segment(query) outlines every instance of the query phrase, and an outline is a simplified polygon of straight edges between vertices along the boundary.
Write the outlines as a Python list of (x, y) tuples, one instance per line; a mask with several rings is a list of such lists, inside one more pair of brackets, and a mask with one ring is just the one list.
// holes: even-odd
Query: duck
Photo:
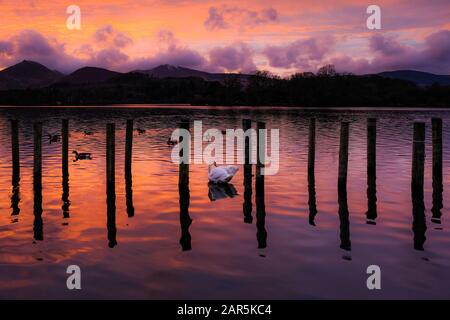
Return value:
[(71, 152), (74, 154), (75, 154), (75, 160), (73, 160), (74, 162), (80, 160), (92, 160), (91, 153), (79, 153), (76, 151)]
[(84, 130), (84, 135), (88, 136), (93, 135), (92, 131), (86, 130)]
[(208, 176), (209, 182), (214, 183), (229, 183), (232, 179), (239, 169), (239, 167), (235, 166), (227, 165), (229, 166), (217, 166), (216, 162), (214, 162), (214, 163), (208, 166)]
[(176, 140), (174, 140), (170, 138), (168, 138), (167, 142), (167, 146), (168, 144), (169, 146), (178, 144), (178, 141)]
[(48, 133), (47, 135), (48, 135), (49, 142), (50, 144), (56, 142), (58, 142), (60, 137), (59, 135), (55, 134), (51, 135), (53, 134)]
[(140, 128), (136, 128), (137, 131), (139, 135), (143, 134), (147, 131), (144, 129)]

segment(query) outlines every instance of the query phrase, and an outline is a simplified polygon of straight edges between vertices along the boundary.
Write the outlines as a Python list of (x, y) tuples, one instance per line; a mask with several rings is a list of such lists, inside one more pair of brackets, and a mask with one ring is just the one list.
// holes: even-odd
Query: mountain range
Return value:
[[(45, 87), (55, 84), (85, 84), (100, 83), (124, 75), (125, 73), (116, 72), (101, 68), (91, 67), (84, 67), (73, 72), (67, 75), (57, 71), (51, 70), (43, 65), (33, 61), (26, 60), (0, 71), (0, 90), (32, 89)], [(236, 78), (244, 82), (248, 80), (251, 75), (245, 74), (212, 73), (176, 66), (166, 64), (161, 65), (149, 70), (135, 70), (126, 74), (139, 74), (145, 75), (151, 78), (161, 79), (170, 78), (200, 78), (206, 81), (217, 81), (221, 82), (229, 78)], [(428, 86), (436, 83), (442, 85), (450, 85), (450, 75), (438, 75), (425, 72), (409, 70), (399, 70), (379, 73), (376, 75), (386, 78), (400, 79), (412, 82), (420, 86)]]

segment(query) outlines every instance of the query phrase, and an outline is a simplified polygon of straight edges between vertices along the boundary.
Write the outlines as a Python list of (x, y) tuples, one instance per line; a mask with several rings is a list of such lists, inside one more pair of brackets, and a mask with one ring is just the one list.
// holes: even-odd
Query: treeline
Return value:
[(374, 76), (358, 76), (350, 74), (337, 74), (330, 65), (320, 69), (316, 74), (310, 73), (297, 74), (285, 79), (266, 72), (259, 72), (244, 81), (238, 78), (227, 78), (222, 81), (208, 81), (198, 78), (184, 78), (156, 79), (143, 74), (135, 73), (124, 74), (104, 82), (91, 84), (71, 84), (59, 83), (48, 87), (37, 89), (0, 91), (0, 105), (97, 105), (120, 104), (155, 104), (160, 103), (171, 104), (214, 105), (280, 106), (329, 107), (352, 106), (403, 106), (407, 107), (420, 106), (427, 107), (450, 106), (450, 86), (433, 85), (428, 87), (420, 87), (411, 82)]

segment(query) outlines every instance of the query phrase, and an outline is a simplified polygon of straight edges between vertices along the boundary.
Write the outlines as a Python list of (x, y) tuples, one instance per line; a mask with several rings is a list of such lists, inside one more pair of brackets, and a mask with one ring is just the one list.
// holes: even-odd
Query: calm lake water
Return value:
[[(436, 110), (319, 110), (248, 108), (179, 108), (162, 106), (147, 108), (118, 107), (110, 108), (0, 108), (0, 298), (49, 298), (240, 299), (401, 298), (450, 299), (450, 235), (448, 202), (450, 198), (450, 111)], [(238, 195), (214, 201), (210, 200), (209, 192), (234, 194), (233, 186), (225, 190), (210, 190), (207, 179), (207, 164), (189, 166), (189, 186), (179, 186), (179, 167), (171, 162), (171, 148), (165, 142), (182, 119), (202, 120), (204, 128), (241, 128), (243, 118), (266, 122), (268, 128), (280, 128), (280, 169), (277, 175), (265, 176), (262, 187), (255, 184), (255, 176), (244, 186), (243, 166), (231, 181)], [(424, 212), (419, 203), (413, 213), (411, 184), (414, 121), (426, 122), (425, 149)], [(435, 183), (435, 206), (433, 219), (432, 129), (431, 120), (434, 116), (443, 119), (443, 207), (440, 211), (439, 183)], [(107, 206), (106, 177), (106, 123), (115, 123), (115, 209)], [(33, 122), (42, 122), (42, 214), (33, 192)], [(348, 170), (347, 191), (338, 193), (338, 171), (341, 121), (349, 121)], [(368, 193), (367, 164), (367, 118), (377, 118), (376, 157), (376, 185), (373, 179)], [(68, 177), (62, 178), (62, 140), (50, 143), (47, 134), (60, 134), (62, 119), (69, 119), (69, 150)], [(134, 128), (146, 129), (144, 133), (134, 130), (131, 177), (124, 174), (126, 119), (134, 119)], [(310, 118), (316, 118), (315, 176), (308, 179), (308, 154)], [(11, 119), (18, 119), (20, 173), (12, 165)], [(66, 268), (73, 264), (80, 266), (82, 275), (82, 290), (68, 290)], [(381, 267), (381, 290), (367, 290), (367, 267), (374, 264)], [(92, 160), (73, 161), (72, 150), (92, 153)]]

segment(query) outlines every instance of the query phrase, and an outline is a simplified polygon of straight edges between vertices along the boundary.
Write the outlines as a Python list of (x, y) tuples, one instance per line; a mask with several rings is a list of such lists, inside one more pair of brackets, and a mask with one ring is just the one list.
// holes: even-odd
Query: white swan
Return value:
[(222, 166), (218, 167), (216, 163), (214, 161), (214, 164), (209, 165), (208, 170), (208, 178), (210, 182), (215, 183), (226, 183), (230, 182), (239, 169), (237, 166)]

